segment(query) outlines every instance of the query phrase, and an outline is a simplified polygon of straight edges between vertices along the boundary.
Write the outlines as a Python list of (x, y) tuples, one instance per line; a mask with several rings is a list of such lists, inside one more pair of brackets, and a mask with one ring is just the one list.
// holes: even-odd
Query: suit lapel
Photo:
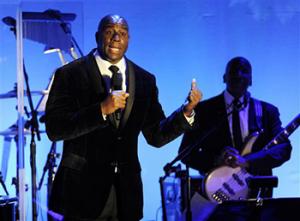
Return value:
[(130, 113), (132, 109), (133, 104), (135, 95), (135, 72), (132, 64), (127, 58), (126, 60), (127, 64), (126, 75), (126, 79), (128, 90), (129, 96), (127, 100), (126, 106), (120, 123), (120, 128), (123, 128), (125, 125), (129, 117)]
[[(96, 94), (97, 97), (102, 97), (103, 95), (107, 96), (107, 87), (103, 78), (102, 77), (95, 59), (94, 56), (94, 51), (96, 50), (92, 50), (86, 57), (86, 66), (88, 70), (88, 72), (90, 76), (92, 88)], [(127, 86), (129, 95), (125, 109), (123, 113), (119, 127), (119, 129), (123, 128), (126, 123), (128, 119), (133, 105), (135, 94), (135, 72), (132, 64), (127, 58), (126, 60), (127, 64), (126, 75), (126, 82), (128, 82)], [(108, 115), (108, 118), (111, 123), (116, 127), (115, 120), (113, 116), (114, 115)]]
[(226, 103), (224, 99), (224, 94), (222, 93), (215, 97), (214, 106), (212, 109), (213, 109), (217, 112), (211, 112), (212, 116), (212, 118), (216, 118), (214, 119), (216, 127), (219, 127), (218, 130), (221, 130), (219, 134), (221, 135), (220, 140), (224, 144), (233, 146), (228, 118), (227, 109)]
[[(86, 60), (86, 67), (87, 67), (91, 82), (92, 88), (96, 95), (100, 99), (107, 96), (108, 90), (107, 86), (101, 74), (94, 56), (95, 49), (94, 49), (87, 55)], [(116, 129), (116, 125), (115, 120), (112, 114), (110, 114), (109, 116), (108, 114), (108, 119), (114, 126)]]
[(226, 103), (224, 99), (224, 94), (222, 93), (219, 97), (220, 100), (219, 103), (222, 104), (220, 110), (219, 110), (221, 114), (222, 118), (220, 118), (220, 121), (224, 120), (224, 136), (223, 138), (226, 144), (233, 146), (233, 141), (232, 143), (230, 128), (227, 113), (227, 108)]
[(248, 120), (248, 124), (249, 134), (250, 134), (255, 131), (256, 127), (254, 121), (255, 123), (255, 114), (254, 110), (253, 101), (254, 100), (250, 99), (249, 106)]
[(93, 89), (98, 97), (101, 94), (107, 94), (107, 87), (102, 77), (94, 56), (94, 51), (96, 50), (93, 50), (87, 55), (86, 60), (86, 66), (88, 70), (88, 72), (90, 76), (92, 88), (92, 91)]
[(261, 125), (259, 126), (257, 122), (257, 118), (255, 108), (255, 103), (253, 98), (251, 98), (250, 101), (249, 106), (250, 104), (249, 109), (249, 115), (248, 120), (249, 130), (249, 134), (250, 134), (256, 131), (260, 131), (262, 129), (259, 127), (263, 125)]

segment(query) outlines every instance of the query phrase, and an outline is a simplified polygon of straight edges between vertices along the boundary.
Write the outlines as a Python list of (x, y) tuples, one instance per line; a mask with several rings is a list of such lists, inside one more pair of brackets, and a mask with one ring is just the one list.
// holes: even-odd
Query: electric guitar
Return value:
[[(239, 167), (233, 168), (229, 166), (220, 166), (215, 169), (208, 174), (205, 178), (204, 183), (204, 190), (207, 197), (210, 201), (214, 202), (221, 203), (228, 200), (236, 200), (247, 199), (249, 191), (247, 183), (247, 178), (253, 176), (243, 168)], [(293, 133), (297, 128), (300, 124), (300, 113), (278, 134), (262, 149), (268, 149), (272, 146), (278, 143)], [(246, 144), (243, 149), (241, 153), (242, 156), (252, 152), (252, 147), (259, 135), (259, 133), (255, 132), (248, 137), (245, 142)]]

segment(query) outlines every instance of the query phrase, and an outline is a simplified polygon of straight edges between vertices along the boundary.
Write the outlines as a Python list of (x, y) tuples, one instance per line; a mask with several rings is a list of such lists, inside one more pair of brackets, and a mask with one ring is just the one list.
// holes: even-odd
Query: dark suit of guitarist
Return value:
[[(160, 147), (174, 139), (191, 126), (186, 119), (193, 113), (193, 109), (199, 101), (201, 97), (199, 90), (194, 85), (189, 94), (189, 103), (176, 111), (167, 119), (158, 100), (158, 92), (154, 76), (123, 56), (127, 49), (129, 36), (127, 23), (125, 19), (117, 15), (108, 15), (101, 20), (96, 34), (97, 48), (88, 55), (66, 65), (56, 71), (54, 81), (49, 96), (46, 109), (46, 129), (50, 140), (64, 140), (62, 159), (54, 181), (50, 203), (51, 210), (64, 216), (66, 220), (101, 220), (136, 221), (141, 219), (143, 215), (143, 199), (140, 162), (139, 164), (137, 146), (139, 133), (142, 132), (148, 143), (156, 147)], [(97, 63), (97, 56), (103, 60), (102, 64), (118, 64), (123, 61), (123, 67), (125, 66), (126, 91), (110, 92)], [(115, 127), (113, 113), (119, 109), (123, 110), (119, 126)]]
[[(195, 129), (184, 134), (180, 148), (181, 151), (191, 145), (199, 143), (189, 156), (182, 161), (197, 170), (203, 175), (221, 165), (228, 164), (232, 165), (233, 167), (238, 166), (245, 167), (250, 174), (255, 175), (272, 175), (272, 168), (280, 166), (290, 158), (291, 150), (291, 146), (288, 139), (266, 150), (261, 149), (276, 136), (282, 129), (278, 108), (271, 104), (261, 101), (260, 100), (262, 116), (261, 120), (258, 120), (256, 111), (254, 99), (250, 97), (247, 91), (252, 82), (252, 69), (250, 63), (245, 58), (237, 57), (231, 60), (227, 65), (224, 80), (227, 86), (226, 91), (219, 95), (210, 99), (203, 101), (196, 106), (195, 110), (196, 114), (195, 125)], [(245, 135), (249, 135), (253, 132), (263, 129), (263, 131), (253, 145), (251, 153), (243, 157), (229, 147), (234, 147), (233, 141), (230, 128), (230, 122), (227, 118), (227, 109), (231, 104), (226, 104), (226, 100), (235, 98), (246, 99), (244, 105), (248, 110), (247, 121), (248, 131), (244, 131)], [(272, 196), (272, 191), (265, 192), (262, 196)], [(249, 197), (255, 197), (257, 192), (255, 189)], [(202, 142), (198, 142), (205, 136), (207, 136)], [(208, 136), (206, 134), (212, 131)], [(230, 155), (232, 159), (228, 160)]]

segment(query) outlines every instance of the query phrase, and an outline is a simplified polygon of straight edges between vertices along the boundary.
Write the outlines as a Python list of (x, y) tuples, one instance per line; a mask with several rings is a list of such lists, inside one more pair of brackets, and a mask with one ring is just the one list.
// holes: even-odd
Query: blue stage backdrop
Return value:
[[(283, 126), (287, 125), (300, 111), (300, 0), (250, 0), (155, 0), (147, 1), (131, 0), (123, 1), (119, 0), (43, 1), (8, 1), (0, 0), (0, 19), (7, 16), (16, 17), (17, 8), (21, 7), (23, 11), (34, 12), (42, 12), (50, 8), (65, 13), (75, 13), (76, 17), (72, 23), (72, 32), (84, 55), (96, 46), (94, 35), (100, 18), (109, 13), (121, 14), (128, 20), (130, 28), (130, 43), (127, 54), (128, 57), (155, 75), (159, 89), (159, 98), (167, 115), (183, 104), (189, 90), (192, 78), (196, 79), (205, 99), (209, 98), (221, 92), (225, 87), (222, 78), (227, 61), (235, 56), (244, 56), (249, 59), (253, 67), (253, 84), (250, 90), (252, 95), (275, 104), (280, 109)], [(11, 184), (12, 178), (16, 176), (16, 146), (12, 134), (4, 132), (17, 121), (16, 98), (4, 98), (8, 91), (13, 90), (16, 79), (16, 40), (9, 26), (2, 22), (0, 26), (0, 102), (0, 154), (1, 170), (6, 171), (5, 183), (11, 196), (15, 196), (15, 187)], [(159, 177), (164, 175), (163, 166), (176, 157), (181, 137), (160, 149), (151, 148), (140, 135), (139, 144), (139, 155), (142, 166), (142, 175), (144, 186), (144, 221), (161, 220), (161, 203), (159, 183)], [(45, 89), (55, 69), (62, 65), (57, 53), (43, 54), (45, 44), (24, 38), (24, 62), (28, 73), (31, 90), (40, 91)], [(279, 185), (275, 190), (274, 197), (300, 197), (300, 130), (296, 130), (290, 137), (294, 148), (291, 159), (281, 167), (275, 169), (275, 175), (279, 177)], [(41, 133), (41, 141), (36, 141), (37, 181), (40, 181), (51, 144), (45, 133)], [(30, 136), (26, 134), (25, 159), (27, 192), (26, 197), (27, 220), (31, 220), (31, 187), (29, 153)], [(46, 211), (47, 173), (42, 186), (38, 192), (39, 220), (47, 220)], [(33, 97), (35, 107), (42, 96), (38, 93)], [(71, 61), (72, 57), (65, 53), (65, 60)], [(61, 153), (61, 141), (56, 150)], [(6, 194), (0, 185), (0, 195)], [(44, 124), (40, 122), (40, 128), (44, 131)], [(29, 108), (26, 96), (25, 105)]]

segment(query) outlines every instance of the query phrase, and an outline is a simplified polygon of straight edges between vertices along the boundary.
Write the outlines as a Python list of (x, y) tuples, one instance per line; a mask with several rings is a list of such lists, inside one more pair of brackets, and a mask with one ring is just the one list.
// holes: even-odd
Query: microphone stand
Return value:
[[(163, 185), (162, 183), (165, 178), (170, 175), (171, 169), (176, 162), (183, 159), (190, 154), (190, 152), (198, 146), (199, 145), (192, 145), (194, 146), (190, 146), (186, 149), (185, 149), (176, 156), (175, 159), (168, 163), (164, 166), (165, 176), (161, 178), (160, 177), (160, 181), (161, 191), (163, 191)], [(186, 214), (186, 221), (192, 221), (191, 201), (191, 180), (189, 174), (189, 168), (190, 167), (186, 166), (186, 196), (187, 204), (186, 209), (187, 207)], [(166, 210), (165, 202), (164, 201), (164, 197), (162, 197), (162, 203), (163, 217), (163, 221), (167, 221)], [(203, 141), (201, 138), (201, 142)]]
[[(29, 122), (31, 128), (31, 132), (30, 153), (30, 159), (31, 171), (31, 175), (32, 189), (31, 187), (32, 193), (32, 217), (33, 221), (37, 221), (37, 215), (36, 196), (36, 192), (37, 188), (36, 183), (36, 158), (35, 160), (36, 155), (36, 151), (35, 134), (37, 135), (37, 138), (40, 142), (40, 137), (39, 126), (37, 118), (37, 112), (34, 107), (33, 104), (31, 92), (29, 84), (28, 75), (26, 71), (25, 65), (23, 63), (23, 68), (24, 76), (26, 87), (26, 91), (30, 108), (31, 114), (31, 119)], [(12, 23), (8, 24), (12, 27), (9, 29), (13, 32), (16, 37), (16, 25), (15, 20), (12, 20)]]
[(40, 137), (39, 126), (37, 118), (37, 112), (34, 107), (33, 105), (31, 93), (30, 89), (29, 84), (28, 76), (24, 66), (23, 65), (24, 71), (24, 75), (26, 84), (27, 92), (28, 99), (31, 112), (31, 118), (30, 122), (31, 130), (30, 154), (31, 174), (31, 178), (32, 186), (31, 191), (32, 189), (32, 217), (33, 221), (37, 221), (37, 213), (36, 194), (37, 190), (36, 179), (36, 152), (35, 133), (39, 142), (41, 139)]
[[(56, 142), (52, 142), (51, 148), (48, 154), (46, 163), (45, 164), (43, 169), (43, 173), (38, 186), (38, 190), (40, 190), (41, 189), (45, 174), (47, 171), (48, 169), (48, 175), (47, 192), (47, 205), (49, 208), (49, 203), (50, 195), (52, 187), (55, 174), (55, 170), (53, 169), (57, 166), (56, 163), (56, 158), (60, 156), (56, 152)], [(49, 214), (47, 214), (48, 221), (53, 220), (52, 216)]]
[(186, 196), (187, 205), (186, 208), (187, 208), (186, 211), (186, 221), (192, 221), (192, 217), (191, 202), (191, 177), (189, 175), (189, 166), (186, 166), (186, 193), (187, 191)]
[[(162, 179), (162, 180), (166, 178), (170, 173), (172, 168), (175, 163), (182, 160), (190, 155), (193, 150), (194, 150), (205, 140), (223, 124), (230, 114), (231, 115), (233, 112), (233, 110), (228, 113), (226, 113), (223, 119), (214, 127), (209, 130), (201, 137), (199, 137), (195, 143), (188, 146), (179, 153), (171, 162), (166, 164), (163, 169), (165, 171), (165, 175)], [(187, 173), (186, 171), (187, 192), (187, 198), (186, 196), (187, 202), (186, 221), (192, 221), (191, 200), (191, 187), (190, 189), (191, 180), (189, 176), (189, 168), (188, 166), (186, 167)], [(242, 105), (240, 111), (244, 105), (245, 108), (246, 107), (249, 97), (250, 96), (248, 96), (244, 98), (244, 102)], [(163, 221), (167, 221), (166, 216), (167, 215), (163, 215)], [(163, 208), (163, 213), (166, 214), (166, 210), (167, 209)], [(232, 105), (231, 103), (227, 109), (231, 107)]]
[[(182, 150), (171, 162), (166, 164), (164, 167), (165, 175), (164, 177), (160, 179), (160, 183), (168, 176), (169, 176), (171, 169), (175, 163), (185, 158), (190, 155), (191, 152), (197, 147), (211, 134), (219, 127), (215, 127), (209, 131), (203, 136), (193, 145), (188, 146), (187, 148)], [(186, 166), (186, 198), (187, 202), (186, 203), (186, 207), (187, 209), (185, 214), (186, 218), (185, 220), (188, 221), (192, 221), (191, 201), (191, 179), (189, 175), (189, 168), (190, 167)], [(166, 213), (166, 209), (164, 204), (164, 202), (162, 206), (163, 212), (163, 221), (167, 221)], [(161, 187), (162, 187), (162, 185), (161, 183)]]
[(51, 169), (54, 168), (56, 166), (55, 159), (57, 157), (56, 150), (56, 142), (53, 142), (51, 146), (51, 148), (47, 156), (47, 159), (43, 169), (43, 173), (39, 182), (38, 186), (38, 190), (40, 190), (42, 186), (45, 174), (47, 171), (48, 170), (49, 170), (48, 177), (48, 182), (50, 177), (50, 180), (53, 180), (53, 172), (55, 172)]
[(166, 174), (164, 177), (160, 177), (159, 179), (160, 189), (162, 204), (162, 209), (163, 221), (167, 221), (166, 205), (164, 194), (164, 189), (163, 182), (167, 176)]

